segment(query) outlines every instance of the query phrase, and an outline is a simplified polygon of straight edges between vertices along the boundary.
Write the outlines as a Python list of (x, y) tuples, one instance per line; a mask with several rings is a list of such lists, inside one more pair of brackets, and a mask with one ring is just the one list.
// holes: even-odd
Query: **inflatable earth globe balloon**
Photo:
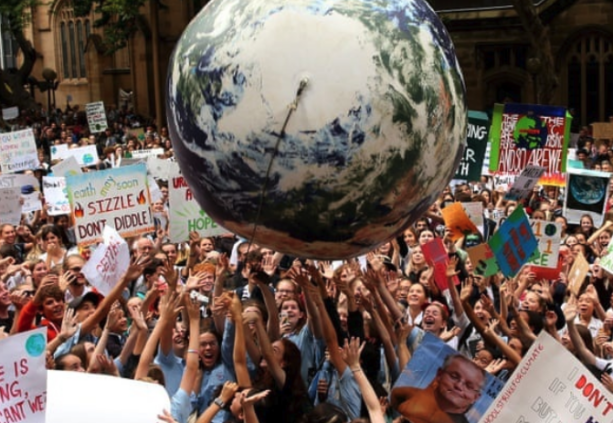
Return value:
[(451, 39), (436, 14), (424, 0), (212, 0), (188, 26), (176, 46), (169, 67), (167, 112), (175, 156), (199, 204), (219, 225), (258, 244), (291, 255), (309, 258), (338, 259), (358, 256), (393, 238), (429, 208), (454, 174), (463, 152), (467, 116), (464, 82)]

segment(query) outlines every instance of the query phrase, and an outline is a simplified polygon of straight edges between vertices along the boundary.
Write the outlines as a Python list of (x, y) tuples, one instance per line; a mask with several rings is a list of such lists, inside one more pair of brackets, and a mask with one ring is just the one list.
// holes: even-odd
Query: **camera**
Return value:
[(205, 305), (208, 305), (209, 301), (208, 297), (194, 290), (190, 292), (190, 299), (193, 301), (197, 301)]

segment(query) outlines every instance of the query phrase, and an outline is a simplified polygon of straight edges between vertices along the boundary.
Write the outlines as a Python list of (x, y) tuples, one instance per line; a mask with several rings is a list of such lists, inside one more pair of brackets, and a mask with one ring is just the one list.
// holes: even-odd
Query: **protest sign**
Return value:
[(471, 202), (469, 203), (462, 203), (464, 210), (470, 219), (474, 224), (482, 235), (484, 232), (484, 228), (483, 203), (479, 202)]
[(495, 257), (489, 245), (485, 243), (469, 248), (466, 250), (469, 256), (475, 274), (487, 277), (495, 275), (499, 270), (499, 268)]
[(74, 157), (79, 165), (84, 166), (88, 166), (95, 165), (99, 160), (97, 149), (96, 145), (89, 145), (81, 147), (70, 149), (70, 155)]
[(477, 233), (478, 229), (465, 212), (462, 203), (456, 202), (445, 207), (441, 210), (445, 225), (445, 226), (450, 232), (449, 236), (453, 242), (471, 233)]
[(498, 396), (491, 404), (478, 423), (539, 422), (590, 423), (610, 422), (613, 417), (613, 396), (575, 356), (545, 331), (542, 331), (513, 373)]
[(613, 123), (609, 122), (600, 122), (591, 124), (592, 128), (592, 136), (595, 140), (602, 139), (608, 139), (613, 140)]
[[(471, 360), (460, 354), (434, 335), (414, 330), (407, 341), (413, 345), (419, 343), (406, 367), (402, 372), (391, 391), (391, 399), (397, 410), (406, 420), (414, 422), (439, 422), (466, 421), (476, 423), (492, 403), (503, 387), (503, 382), (478, 368)], [(464, 384), (464, 393), (461, 401), (452, 400), (452, 396), (458, 393), (452, 393), (451, 386), (460, 384), (455, 380), (459, 376)], [(453, 407), (455, 411), (446, 411)], [(465, 408), (461, 413), (458, 408)]]
[(505, 200), (509, 200), (518, 201), (529, 197), (539, 180), (545, 172), (545, 168), (538, 166), (527, 166), (521, 173), (514, 182), (512, 187), (505, 195)]
[(13, 225), (19, 225), (21, 221), (22, 206), (21, 203), (21, 189), (18, 187), (12, 187), (8, 188), (0, 188), (0, 222), (5, 223), (9, 223)]
[(149, 173), (157, 179), (168, 180), (170, 173), (176, 173), (173, 168), (178, 167), (177, 164), (166, 159), (161, 159), (155, 156), (151, 156), (153, 157), (148, 157), (146, 162)]
[(609, 244), (607, 248), (606, 252), (607, 253), (603, 256), (602, 256), (599, 262), (600, 267), (612, 274), (613, 274), (613, 242)]
[(538, 247), (530, 258), (529, 264), (540, 267), (553, 268), (557, 268), (562, 229), (560, 223), (541, 220), (530, 220), (532, 231), (538, 242)]
[(74, 423), (78, 422), (97, 423), (122, 422), (137, 423), (150, 423), (159, 421), (157, 415), (162, 414), (162, 409), (170, 410), (170, 399), (164, 387), (158, 384), (105, 375), (68, 371), (52, 371), (48, 372), (47, 416), (46, 423)]
[[(439, 289), (442, 291), (449, 289), (446, 273), (449, 260), (449, 256), (441, 238), (435, 238), (435, 239), (421, 246), (424, 257), (428, 263), (432, 264), (434, 281)], [(458, 285), (460, 283), (458, 277), (454, 275), (454, 284)]]
[(155, 202), (160, 201), (163, 199), (163, 195), (157, 183), (152, 175), (148, 174), (148, 183), (150, 191), (151, 201), (153, 203), (157, 203)]
[(65, 177), (70, 176), (79, 175), (83, 173), (80, 166), (75, 157), (71, 156), (51, 167), (51, 170), (54, 176), (61, 177)]
[(63, 177), (59, 177), (43, 176), (43, 191), (47, 208), (47, 215), (54, 216), (66, 214), (70, 214), (70, 204), (68, 200), (66, 186), (66, 179)]
[(493, 181), (495, 189), (499, 189), (503, 192), (508, 191), (513, 184), (517, 176), (515, 175), (504, 175), (501, 174), (493, 176)]
[(101, 101), (97, 102), (91, 103), (86, 104), (86, 112), (88, 124), (91, 133), (98, 133), (103, 132), (108, 128), (107, 120), (105, 112), (104, 103)]
[(529, 165), (546, 167), (547, 185), (563, 186), (565, 181), (563, 174), (566, 170), (566, 152), (569, 138), (571, 117), (564, 108), (539, 105), (509, 104), (495, 104), (490, 135), (492, 146), (490, 161), (490, 170), (498, 173), (516, 175)]
[(4, 175), (0, 176), (0, 187), (5, 188), (14, 187), (18, 187), (20, 188), (22, 203), (20, 212), (25, 213), (40, 210), (42, 210), (42, 204), (40, 196), (41, 194), (39, 185), (39, 182), (35, 176), (22, 174), (11, 174), (9, 175)]
[(0, 164), (2, 173), (5, 174), (34, 169), (40, 167), (37, 149), (32, 129), (28, 128), (23, 130), (6, 133), (0, 133)]
[(75, 222), (75, 232), (78, 244), (83, 247), (101, 241), (104, 227), (108, 225), (114, 228), (125, 238), (131, 237), (154, 231), (154, 226), (150, 208), (150, 199), (145, 164), (116, 168), (67, 177), (68, 196)]
[(170, 238), (171, 242), (183, 242), (189, 239), (189, 232), (196, 231), (203, 237), (220, 235), (229, 231), (220, 226), (207, 215), (201, 208), (193, 196), (192, 192), (183, 176), (175, 173), (170, 179), (169, 184), (169, 202)]
[(515, 210), (504, 222), (499, 229), (491, 238), (488, 243), (497, 260), (499, 268), (506, 277), (514, 276), (527, 261), (538, 247), (538, 243), (531, 229), (530, 224), (522, 206), (520, 204)]
[(108, 296), (128, 268), (130, 263), (130, 255), (128, 245), (124, 239), (118, 234), (116, 230), (106, 225), (103, 231), (103, 243), (98, 246), (82, 269), (82, 273), (91, 284), (104, 296)]
[(5, 108), (2, 109), (2, 116), (4, 120), (11, 120), (17, 118), (19, 115), (19, 109), (16, 105), (15, 107)]
[(591, 216), (596, 227), (601, 226), (603, 221), (609, 194), (609, 185), (610, 173), (584, 169), (579, 169), (569, 168), (567, 175), (567, 188), (565, 192), (564, 214), (569, 224), (579, 224), (582, 215), (587, 214)]
[(11, 422), (46, 423), (47, 398), (46, 341), (47, 328), (43, 327), (30, 331), (16, 334), (0, 341), (0, 390), (0, 422)]
[(69, 148), (69, 144), (60, 144), (58, 145), (54, 145), (50, 147), (51, 159), (52, 162), (56, 160), (61, 160), (65, 159), (70, 156)]
[(571, 293), (578, 297), (582, 286), (586, 276), (589, 271), (589, 264), (581, 251), (575, 258), (573, 265), (568, 275), (568, 286)]
[(456, 179), (470, 181), (479, 181), (481, 176), (481, 171), (483, 164), (485, 152), (488, 142), (489, 119), (485, 113), (482, 112), (468, 111), (468, 118), (467, 144), (459, 166), (454, 177)]
[(131, 153), (132, 159), (138, 159), (152, 157), (156, 157), (164, 154), (164, 149), (162, 148), (157, 148), (153, 149), (135, 150), (134, 149)]

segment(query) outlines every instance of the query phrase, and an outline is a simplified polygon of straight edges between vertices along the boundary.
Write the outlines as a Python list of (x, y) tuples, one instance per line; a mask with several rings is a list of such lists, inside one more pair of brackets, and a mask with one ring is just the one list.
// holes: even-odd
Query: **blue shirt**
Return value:
[(186, 366), (185, 359), (175, 356), (172, 347), (168, 355), (165, 356), (158, 345), (158, 351), (154, 361), (155, 364), (159, 365), (164, 375), (165, 381), (165, 388), (167, 392), (171, 397), (176, 393), (180, 386), (182, 377)]

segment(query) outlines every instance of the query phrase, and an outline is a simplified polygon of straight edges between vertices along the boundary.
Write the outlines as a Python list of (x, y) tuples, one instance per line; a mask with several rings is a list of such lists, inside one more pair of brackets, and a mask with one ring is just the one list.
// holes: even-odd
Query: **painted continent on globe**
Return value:
[[(199, 204), (222, 226), (250, 240), (257, 221), (255, 242), (292, 255), (323, 259), (346, 258), (359, 255), (392, 238), (424, 212), (451, 179), (462, 155), (467, 117), (464, 83), (451, 40), (440, 20), (424, 0), (367, 1), (363, 0), (214, 0), (188, 25), (171, 58), (167, 88), (169, 127), (177, 160)], [(284, 125), (301, 81), (308, 81), (280, 138)]]

